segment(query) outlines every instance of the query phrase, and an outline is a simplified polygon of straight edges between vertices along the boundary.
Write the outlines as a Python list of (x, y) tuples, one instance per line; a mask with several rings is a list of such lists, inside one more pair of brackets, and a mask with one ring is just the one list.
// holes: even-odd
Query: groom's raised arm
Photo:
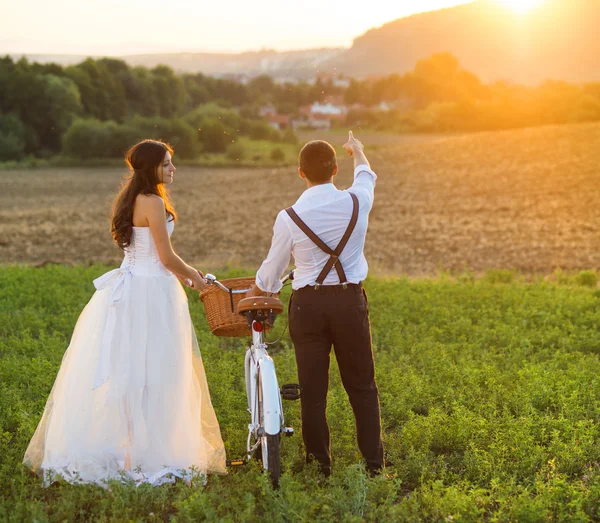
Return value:
[(372, 208), (374, 199), (374, 192), (377, 176), (370, 167), (370, 164), (364, 152), (364, 147), (361, 141), (354, 137), (350, 130), (348, 142), (343, 147), (354, 160), (354, 182), (349, 190), (357, 195), (361, 200), (361, 204), (366, 205), (369, 210)]
[(287, 268), (289, 263), (293, 244), (291, 232), (284, 216), (286, 211), (281, 211), (277, 217), (273, 229), (273, 236), (270, 250), (267, 257), (256, 274), (256, 286), (248, 292), (247, 296), (259, 295), (263, 293), (275, 293), (279, 292), (282, 286), (280, 278)]

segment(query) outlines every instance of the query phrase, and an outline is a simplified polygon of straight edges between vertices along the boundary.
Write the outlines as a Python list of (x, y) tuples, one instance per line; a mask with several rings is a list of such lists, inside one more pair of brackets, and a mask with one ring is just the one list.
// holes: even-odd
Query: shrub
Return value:
[(111, 121), (103, 122), (93, 119), (76, 119), (71, 125), (63, 137), (62, 146), (63, 153), (69, 156), (82, 159), (87, 158), (104, 158), (117, 155), (111, 152), (111, 138), (116, 130), (117, 124)]
[(484, 279), (490, 283), (510, 283), (514, 281), (515, 275), (513, 271), (506, 269), (498, 269), (494, 270), (490, 270), (486, 271)]
[(229, 143), (231, 143), (231, 135), (223, 123), (217, 119), (211, 118), (204, 121), (197, 131), (201, 145), (204, 151), (212, 153), (221, 153), (226, 151)]
[(200, 149), (200, 144), (197, 137), (197, 134), (191, 126), (181, 119), (170, 120), (168, 141), (173, 147), (177, 155), (183, 158), (194, 158), (198, 153)]
[(270, 126), (267, 122), (260, 120), (245, 120), (242, 125), (241, 131), (250, 138), (256, 140), (264, 140), (277, 141), (280, 139), (280, 135), (279, 131)]
[(194, 129), (183, 121), (178, 119), (150, 118), (137, 117), (123, 125), (112, 121), (102, 122), (91, 119), (74, 121), (63, 137), (63, 153), (74, 158), (117, 158), (123, 156), (127, 149), (138, 141), (146, 138), (162, 140), (172, 145), (179, 157), (186, 158), (194, 158), (198, 152), (199, 146)]
[(228, 131), (232, 133), (240, 129), (242, 119), (236, 109), (223, 107), (215, 103), (209, 103), (200, 105), (184, 116), (185, 121), (193, 127), (197, 129), (202, 127), (206, 120), (217, 120), (221, 122)]
[(270, 156), (271, 160), (278, 162), (284, 162), (286, 157), (285, 153), (282, 148), (278, 147), (274, 147), (271, 152)]
[(578, 285), (590, 287), (596, 287), (598, 283), (598, 274), (594, 271), (588, 270), (584, 270), (579, 273), (575, 278), (575, 280)]
[(139, 141), (145, 138), (145, 134), (139, 129), (130, 123), (125, 123), (127, 124), (118, 125), (112, 130), (107, 139), (108, 142), (107, 149), (111, 157), (122, 157), (130, 147)]
[(138, 131), (137, 140), (146, 138), (162, 140), (170, 144), (175, 149), (175, 153), (182, 158), (193, 158), (198, 154), (200, 147), (196, 132), (192, 126), (182, 119), (169, 119), (157, 117), (144, 118), (142, 117), (136, 117), (128, 123)]
[(243, 144), (239, 142), (235, 142), (230, 145), (227, 149), (226, 157), (232, 160), (239, 161), (245, 158), (246, 150)]
[(298, 143), (298, 138), (295, 133), (293, 129), (291, 127), (287, 127), (284, 132), (283, 132), (281, 137), (281, 141), (285, 143), (294, 144), (294, 145)]
[(554, 278), (556, 279), (557, 283), (562, 284), (564, 285), (569, 284), (569, 276), (561, 268), (557, 268), (554, 272)]
[(26, 144), (26, 129), (24, 123), (15, 115), (10, 114), (6, 115), (0, 115), (0, 161), (13, 160), (19, 160), (24, 156)]

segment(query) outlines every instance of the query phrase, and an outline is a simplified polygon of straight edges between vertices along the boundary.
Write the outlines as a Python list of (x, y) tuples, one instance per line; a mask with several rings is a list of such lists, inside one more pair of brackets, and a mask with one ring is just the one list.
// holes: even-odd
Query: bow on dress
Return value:
[(97, 290), (102, 290), (111, 286), (114, 286), (109, 299), (110, 306), (108, 314), (107, 322), (102, 339), (100, 357), (93, 385), (93, 390), (104, 384), (109, 379), (110, 359), (117, 318), (117, 303), (122, 299), (125, 290), (129, 285), (132, 275), (131, 271), (125, 267), (111, 271), (94, 280), (94, 285)]

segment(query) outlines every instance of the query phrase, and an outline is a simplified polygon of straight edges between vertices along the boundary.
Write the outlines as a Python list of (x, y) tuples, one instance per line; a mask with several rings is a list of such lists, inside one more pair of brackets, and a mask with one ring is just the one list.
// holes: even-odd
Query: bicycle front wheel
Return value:
[[(260, 437), (260, 456), (264, 470), (268, 471), (274, 488), (277, 489), (279, 486), (280, 470), (280, 433), (272, 435), (265, 433)], [(258, 400), (259, 416), (261, 427), (265, 427), (265, 422), (264, 418), (265, 412), (263, 400), (263, 390), (259, 372), (258, 389)]]

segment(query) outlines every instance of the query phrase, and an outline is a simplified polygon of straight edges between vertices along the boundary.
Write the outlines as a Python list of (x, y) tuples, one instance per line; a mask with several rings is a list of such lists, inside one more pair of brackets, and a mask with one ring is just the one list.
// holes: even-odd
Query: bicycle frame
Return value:
[[(251, 324), (252, 344), (247, 348), (245, 356), (245, 379), (248, 407), (251, 422), (248, 426), (247, 453), (247, 460), (251, 459), (259, 447), (261, 447), (263, 468), (269, 471), (267, 452), (266, 439), (280, 434), (291, 435), (295, 432), (291, 428), (285, 427), (281, 395), (274, 363), (267, 351), (267, 345), (264, 339), (265, 322), (254, 319)], [(206, 274), (206, 278), (209, 284), (214, 284), (223, 290), (230, 291), (211, 274)], [(282, 280), (282, 284), (289, 279), (293, 279), (293, 271)], [(237, 289), (231, 292), (237, 294), (246, 293), (248, 289), (242, 290)]]

